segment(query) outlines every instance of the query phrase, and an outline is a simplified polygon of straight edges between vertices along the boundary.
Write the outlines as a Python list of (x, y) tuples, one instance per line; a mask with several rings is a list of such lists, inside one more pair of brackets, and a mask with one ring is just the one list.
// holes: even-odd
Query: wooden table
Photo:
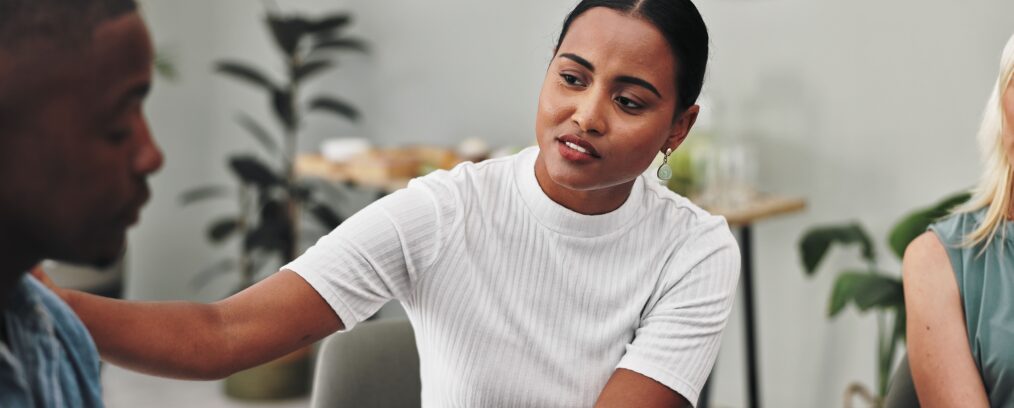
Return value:
[(411, 178), (398, 178), (382, 180), (355, 180), (349, 172), (346, 164), (331, 162), (319, 155), (313, 154), (305, 154), (297, 156), (295, 164), (295, 173), (300, 177), (307, 177), (318, 178), (336, 183), (354, 183), (358, 186), (380, 190), (384, 192), (390, 193), (400, 189), (406, 187)]
[[(746, 361), (747, 365), (747, 382), (750, 407), (757, 408), (761, 406), (761, 398), (758, 377), (759, 368), (757, 358), (757, 348), (755, 318), (754, 291), (753, 286), (752, 225), (757, 222), (780, 215), (795, 213), (803, 210), (806, 204), (804, 199), (767, 194), (761, 194), (741, 206), (734, 208), (710, 207), (706, 208), (712, 214), (724, 216), (731, 227), (738, 228), (740, 233), (738, 241), (741, 253), (741, 279), (744, 296)], [(698, 406), (704, 408), (708, 407), (710, 385), (706, 384), (700, 396)]]

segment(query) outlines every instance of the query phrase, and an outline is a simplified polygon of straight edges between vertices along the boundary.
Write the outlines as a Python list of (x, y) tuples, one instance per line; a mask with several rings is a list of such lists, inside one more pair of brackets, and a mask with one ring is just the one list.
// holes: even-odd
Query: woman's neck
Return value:
[(618, 185), (592, 190), (574, 190), (558, 184), (550, 177), (544, 162), (540, 156), (536, 161), (535, 170), (536, 179), (543, 192), (553, 201), (575, 212), (586, 215), (597, 215), (609, 213), (619, 208), (625, 203), (631, 192), (635, 179)]

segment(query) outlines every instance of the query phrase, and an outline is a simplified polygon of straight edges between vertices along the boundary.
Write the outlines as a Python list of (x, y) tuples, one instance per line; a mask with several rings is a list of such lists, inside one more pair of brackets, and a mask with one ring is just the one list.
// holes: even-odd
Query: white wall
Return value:
[[(846, 384), (855, 380), (874, 384), (874, 319), (850, 312), (831, 323), (824, 316), (834, 270), (856, 265), (854, 252), (837, 252), (813, 280), (803, 278), (795, 245), (806, 226), (854, 219), (862, 222), (881, 243), (891, 223), (907, 211), (974, 182), (978, 170), (974, 133), (1004, 43), (1012, 31), (1013, 2), (996, 0), (975, 2), (899, 0), (895, 1), (699, 0), (699, 6), (711, 28), (713, 55), (706, 91), (722, 110), (720, 130), (752, 142), (762, 157), (757, 181), (767, 190), (807, 197), (807, 212), (762, 223), (756, 227), (756, 280), (764, 402), (768, 407), (837, 407)], [(353, 31), (372, 43), (371, 55), (343, 57), (337, 74), (320, 80), (320, 86), (358, 104), (366, 118), (356, 126), (323, 117), (312, 123), (302, 150), (312, 150), (325, 136), (366, 135), (382, 143), (423, 143), (453, 145), (468, 135), (482, 137), (494, 144), (530, 144), (537, 94), (557, 31), (573, 0), (489, 2), (459, 0), (330, 2), (303, 0), (282, 2), (285, 10), (317, 11), (339, 9), (353, 10), (358, 21)], [(131, 237), (129, 295), (145, 299), (214, 299), (215, 288), (195, 292), (188, 283), (196, 270), (229, 253), (230, 248), (208, 248), (202, 230), (211, 216), (228, 213), (229, 203), (179, 207), (178, 193), (211, 180), (230, 181), (221, 161), (227, 151), (255, 149), (230, 120), (239, 109), (270, 120), (261, 94), (211, 74), (211, 63), (222, 57), (259, 61), (280, 69), (270, 42), (259, 21), (260, 7), (244, 1), (147, 1), (146, 13), (157, 44), (174, 52), (183, 76), (179, 84), (158, 84), (148, 106), (154, 131), (168, 155), (165, 169), (153, 179), (154, 198)], [(714, 383), (713, 402), (727, 406), (744, 406), (741, 315), (737, 306), (727, 332)], [(884, 269), (897, 270), (898, 265), (883, 245), (879, 249)]]

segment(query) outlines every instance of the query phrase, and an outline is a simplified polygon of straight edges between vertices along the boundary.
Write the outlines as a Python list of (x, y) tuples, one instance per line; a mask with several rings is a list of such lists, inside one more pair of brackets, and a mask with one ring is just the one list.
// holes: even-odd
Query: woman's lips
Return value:
[(568, 160), (581, 163), (593, 161), (602, 158), (592, 144), (574, 135), (566, 135), (556, 138), (559, 144), (558, 149), (561, 155)]

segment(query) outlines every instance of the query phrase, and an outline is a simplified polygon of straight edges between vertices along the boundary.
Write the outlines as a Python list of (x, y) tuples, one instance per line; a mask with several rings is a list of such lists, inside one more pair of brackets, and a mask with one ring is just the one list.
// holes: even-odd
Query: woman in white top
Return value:
[(61, 293), (90, 329), (105, 360), (137, 370), (164, 376), (201, 379), (218, 378), (272, 359), (338, 331), (349, 330), (392, 298), (402, 301), (416, 331), (425, 406), (693, 406), (712, 367), (733, 301), (740, 263), (738, 250), (725, 221), (641, 176), (658, 152), (670, 153), (685, 139), (700, 110), (695, 103), (703, 82), (708, 52), (708, 34), (700, 14), (689, 0), (585, 0), (567, 18), (543, 85), (536, 122), (537, 146), (510, 157), (429, 174), (359, 212), (278, 273), (239, 294), (214, 304), (121, 302), (69, 291)]

